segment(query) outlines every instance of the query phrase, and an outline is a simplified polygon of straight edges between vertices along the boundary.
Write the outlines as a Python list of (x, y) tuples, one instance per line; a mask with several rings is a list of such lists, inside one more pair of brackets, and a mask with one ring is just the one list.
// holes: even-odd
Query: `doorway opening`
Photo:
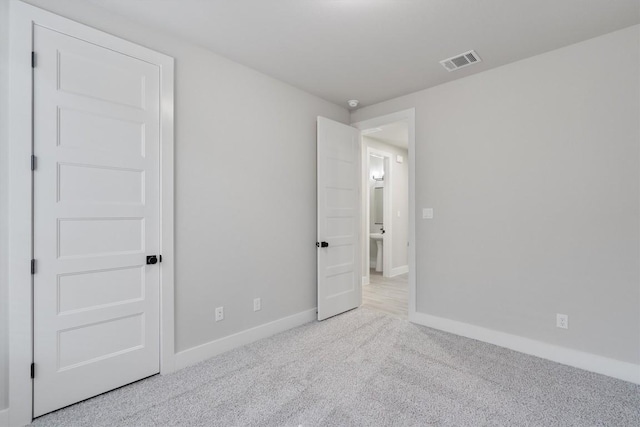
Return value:
[(407, 118), (367, 128), (362, 128), (363, 178), (362, 184), (363, 238), (363, 261), (362, 298), (363, 306), (405, 319), (409, 318), (409, 147), (409, 122)]

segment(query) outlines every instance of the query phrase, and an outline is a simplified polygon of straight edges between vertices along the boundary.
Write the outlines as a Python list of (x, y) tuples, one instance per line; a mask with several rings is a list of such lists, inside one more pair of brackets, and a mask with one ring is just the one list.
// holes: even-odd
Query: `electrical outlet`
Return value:
[(254, 311), (260, 311), (261, 309), (261, 298), (255, 298), (253, 302), (253, 307)]
[(433, 219), (434, 215), (433, 208), (423, 208), (423, 216), (422, 214), (423, 219)]
[(568, 329), (569, 327), (569, 322), (568, 315), (562, 314), (557, 314), (556, 325), (559, 328)]
[(220, 321), (224, 319), (224, 308), (222, 307), (217, 307), (215, 310), (215, 320), (216, 322)]

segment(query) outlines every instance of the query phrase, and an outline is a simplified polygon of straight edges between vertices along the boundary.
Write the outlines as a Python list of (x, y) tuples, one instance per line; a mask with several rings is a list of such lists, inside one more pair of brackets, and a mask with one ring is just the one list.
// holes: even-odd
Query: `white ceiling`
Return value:
[(395, 122), (375, 128), (363, 130), (363, 134), (370, 138), (392, 145), (406, 149), (408, 149), (408, 123), (405, 119), (401, 121)]
[[(626, 27), (640, 22), (640, 2), (636, 0), (275, 0), (87, 0), (139, 23), (180, 37), (316, 95), (342, 105), (349, 99), (359, 99), (364, 106), (426, 88)], [(438, 61), (466, 51), (474, 48), (483, 61), (479, 64), (451, 73), (441, 67)]]

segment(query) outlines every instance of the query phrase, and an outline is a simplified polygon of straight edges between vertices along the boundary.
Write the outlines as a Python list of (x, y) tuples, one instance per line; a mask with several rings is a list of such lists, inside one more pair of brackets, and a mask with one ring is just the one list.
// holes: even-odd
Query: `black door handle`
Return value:
[(152, 265), (157, 263), (158, 261), (158, 259), (156, 255), (151, 255), (146, 257), (146, 264), (148, 265)]
[(316, 246), (319, 247), (320, 247), (324, 248), (329, 246), (328, 242), (322, 241), (324, 242), (316, 242)]

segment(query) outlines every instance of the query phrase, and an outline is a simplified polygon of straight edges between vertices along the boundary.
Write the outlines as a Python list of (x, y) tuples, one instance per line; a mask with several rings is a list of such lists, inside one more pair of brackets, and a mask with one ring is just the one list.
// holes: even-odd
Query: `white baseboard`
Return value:
[(176, 370), (192, 365), (233, 349), (293, 328), (317, 319), (317, 312), (315, 308), (286, 317), (228, 336), (182, 351), (176, 354), (175, 360)]
[(391, 273), (389, 277), (394, 277), (399, 275), (404, 274), (409, 272), (409, 266), (407, 265), (403, 265), (405, 266), (402, 266), (394, 268), (391, 269)]
[(362, 285), (368, 285), (370, 284), (370, 280), (369, 276), (362, 276)]
[(9, 425), (9, 409), (7, 408), (8, 409), (0, 410), (0, 427), (8, 427)]
[(425, 326), (492, 344), (559, 363), (612, 377), (640, 385), (640, 365), (621, 361), (543, 342), (452, 320), (421, 313), (416, 313), (411, 316), (410, 321)]

